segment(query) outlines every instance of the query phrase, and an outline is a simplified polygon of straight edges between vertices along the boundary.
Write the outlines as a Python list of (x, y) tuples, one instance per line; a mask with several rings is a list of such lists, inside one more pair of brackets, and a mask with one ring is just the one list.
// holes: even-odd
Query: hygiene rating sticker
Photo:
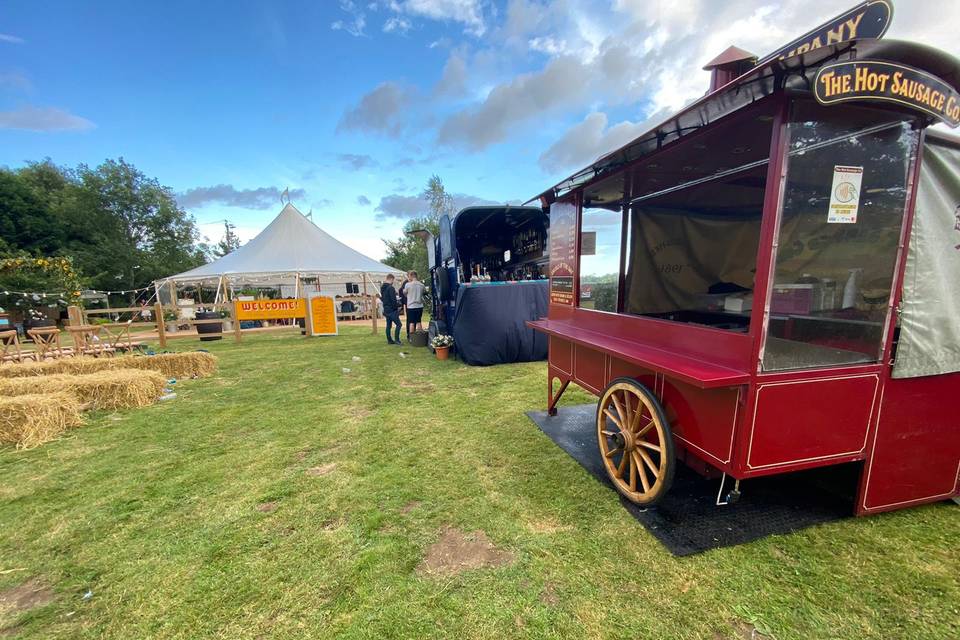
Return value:
[(863, 172), (863, 167), (843, 166), (834, 166), (828, 215), (828, 223), (841, 223), (852, 224), (857, 222)]

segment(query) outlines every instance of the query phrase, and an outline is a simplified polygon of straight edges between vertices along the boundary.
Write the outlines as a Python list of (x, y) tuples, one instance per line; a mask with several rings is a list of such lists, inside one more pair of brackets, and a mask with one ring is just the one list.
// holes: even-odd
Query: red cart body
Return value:
[[(549, 316), (529, 325), (549, 335), (548, 410), (552, 412), (569, 381), (599, 396), (620, 377), (639, 381), (662, 406), (678, 458), (707, 475), (724, 473), (738, 480), (854, 461), (862, 464), (856, 507), (858, 515), (957, 497), (960, 480), (960, 424), (952, 403), (960, 394), (960, 366), (939, 362), (936, 371), (899, 375), (896, 361), (928, 323), (950, 310), (905, 281), (905, 272), (922, 285), (924, 255), (960, 249), (960, 225), (918, 231), (918, 210), (934, 209), (930, 222), (959, 203), (918, 194), (926, 166), (950, 156), (960, 168), (960, 145), (925, 130), (936, 118), (954, 125), (954, 116), (919, 105), (856, 84), (865, 74), (904, 71), (899, 80), (916, 79), (955, 101), (960, 69), (954, 59), (918, 44), (864, 39), (820, 47), (762, 64), (720, 86), (658, 127), (539, 196), (550, 212), (551, 280)], [(851, 98), (822, 95), (848, 82)], [(920, 232), (944, 245), (920, 250)], [(722, 72), (745, 61), (734, 55)], [(953, 299), (957, 281), (940, 300)]]

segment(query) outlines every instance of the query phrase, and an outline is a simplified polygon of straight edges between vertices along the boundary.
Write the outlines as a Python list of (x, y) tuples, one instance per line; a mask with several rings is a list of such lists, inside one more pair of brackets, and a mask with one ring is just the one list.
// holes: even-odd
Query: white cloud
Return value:
[(4, 42), (14, 44), (22, 44), (26, 41), (22, 38), (9, 34), (0, 33), (0, 42)]
[(0, 112), (0, 129), (15, 129), (42, 132), (65, 131), (82, 131), (94, 128), (95, 124), (89, 120), (55, 107), (43, 107), (25, 106), (14, 110)]
[(463, 25), (467, 33), (479, 37), (485, 34), (487, 28), (483, 17), (482, 2), (478, 0), (404, 0), (391, 3), (394, 9), (408, 14), (440, 21), (449, 21), (459, 23)]
[(641, 135), (669, 115), (669, 110), (660, 110), (642, 122), (623, 121), (608, 127), (608, 115), (602, 112), (594, 112), (589, 114), (580, 122), (570, 128), (552, 145), (539, 156), (539, 164), (544, 171), (549, 173), (575, 169), (588, 164), (626, 144)]
[(31, 81), (23, 74), (16, 72), (9, 72), (5, 73), (0, 73), (0, 89), (6, 89), (21, 92), (30, 92), (33, 88)]
[(288, 195), (293, 200), (303, 200), (306, 196), (305, 190), (301, 188), (291, 189), (285, 194), (277, 187), (261, 187), (250, 189), (237, 189), (231, 184), (220, 184), (208, 187), (195, 187), (176, 195), (177, 202), (183, 208), (199, 208), (212, 204), (219, 204), (224, 206), (263, 210), (280, 207), (281, 195)]
[(411, 29), (412, 25), (411, 21), (406, 18), (399, 16), (393, 16), (388, 19), (385, 22), (382, 29), (384, 33), (393, 33), (406, 34)]
[(366, 24), (366, 18), (364, 12), (351, 0), (340, 0), (340, 8), (349, 15), (349, 19), (342, 19), (334, 21), (331, 25), (331, 29), (336, 30), (341, 30), (355, 37), (359, 37), (365, 35), (364, 31)]
[(456, 96), (461, 95), (466, 91), (468, 74), (466, 61), (463, 55), (459, 52), (453, 52), (449, 57), (445, 65), (440, 79), (433, 90), (436, 95), (443, 95)]
[(405, 108), (412, 98), (409, 90), (394, 82), (386, 82), (378, 85), (375, 89), (363, 96), (358, 104), (344, 113), (337, 126), (337, 132), (348, 131), (373, 132), (396, 137), (401, 133), (405, 125), (402, 117)]

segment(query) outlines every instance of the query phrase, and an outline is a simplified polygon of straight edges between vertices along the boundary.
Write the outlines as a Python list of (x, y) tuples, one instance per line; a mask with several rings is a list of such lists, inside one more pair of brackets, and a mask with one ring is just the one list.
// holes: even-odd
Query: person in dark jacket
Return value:
[[(399, 302), (397, 293), (393, 285), (395, 278), (392, 274), (388, 274), (385, 279), (385, 282), (381, 285), (380, 294), (383, 307), (383, 311), (386, 322), (386, 339), (389, 344), (401, 345), (400, 337), (401, 327), (401, 322), (399, 318)], [(391, 339), (391, 326), (395, 324), (395, 334)]]

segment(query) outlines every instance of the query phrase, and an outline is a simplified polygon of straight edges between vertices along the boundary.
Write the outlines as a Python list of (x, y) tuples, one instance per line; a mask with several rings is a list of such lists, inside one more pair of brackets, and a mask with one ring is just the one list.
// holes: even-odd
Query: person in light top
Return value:
[(408, 343), (410, 340), (411, 331), (422, 331), (423, 295), (425, 287), (418, 279), (418, 275), (416, 271), (410, 271), (408, 275), (408, 281), (405, 286), (406, 300), (407, 320), (406, 329)]

